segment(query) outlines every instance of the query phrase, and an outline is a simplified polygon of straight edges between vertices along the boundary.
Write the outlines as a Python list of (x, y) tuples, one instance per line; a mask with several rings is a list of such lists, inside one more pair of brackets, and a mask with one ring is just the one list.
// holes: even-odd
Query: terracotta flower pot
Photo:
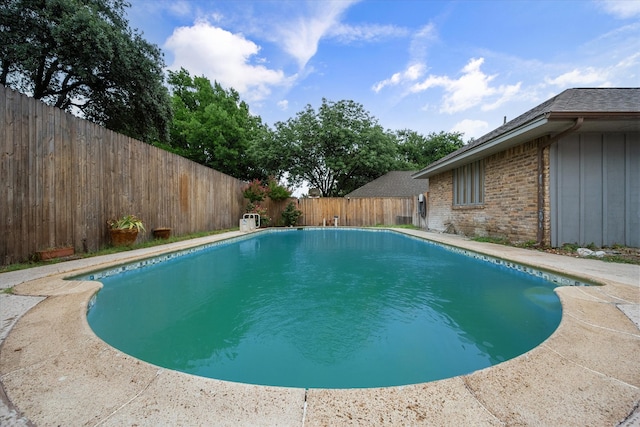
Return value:
[(132, 228), (134, 229), (110, 229), (111, 242), (113, 246), (125, 246), (132, 245), (135, 241), (137, 237), (138, 233), (138, 229)]
[(36, 252), (39, 260), (44, 261), (53, 259), (58, 258), (70, 256), (74, 254), (74, 247), (62, 247), (60, 248), (56, 248), (38, 251)]
[(168, 239), (171, 235), (171, 228), (164, 227), (160, 227), (152, 230), (154, 238), (159, 239)]

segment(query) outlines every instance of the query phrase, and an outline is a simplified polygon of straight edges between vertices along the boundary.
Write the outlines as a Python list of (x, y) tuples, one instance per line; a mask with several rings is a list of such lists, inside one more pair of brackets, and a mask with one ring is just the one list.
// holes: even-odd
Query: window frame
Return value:
[(484, 158), (453, 169), (452, 179), (453, 195), (452, 199), (454, 207), (469, 207), (484, 206), (485, 192), (485, 165)]

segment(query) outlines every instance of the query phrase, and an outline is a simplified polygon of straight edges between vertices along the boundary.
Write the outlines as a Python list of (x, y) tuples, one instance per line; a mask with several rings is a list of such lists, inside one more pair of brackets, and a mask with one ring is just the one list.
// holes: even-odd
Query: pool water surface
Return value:
[(100, 279), (104, 284), (88, 314), (88, 322), (98, 336), (115, 348), (158, 366), (212, 378), (254, 384), (310, 388), (359, 388), (413, 384), (461, 375), (511, 359), (539, 345), (559, 326), (562, 306), (549, 281), (452, 252), (428, 242), (390, 231), (324, 228), (320, 229), (289, 229), (256, 233), (253, 237), (234, 240), (164, 262)]

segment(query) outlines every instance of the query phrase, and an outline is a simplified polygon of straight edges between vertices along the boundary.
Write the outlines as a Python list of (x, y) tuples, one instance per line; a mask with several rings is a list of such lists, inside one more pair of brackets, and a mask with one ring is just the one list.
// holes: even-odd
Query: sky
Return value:
[(270, 1), (266, 0), (207, 1), (173, 0), (131, 0), (132, 7), (127, 10), (130, 27), (141, 31), (144, 38), (162, 49), (168, 70), (186, 69), (194, 76), (204, 76), (238, 92), (253, 113), (270, 126), (294, 117), (309, 104), (317, 111), (324, 98), (330, 101), (352, 100), (360, 104), (387, 130), (409, 129), (427, 135), (433, 132), (462, 132), (464, 141), (482, 136), (566, 89), (577, 87), (640, 87), (640, 0), (558, 0), (554, 1), (482, 0), (451, 1), (411, 0)]

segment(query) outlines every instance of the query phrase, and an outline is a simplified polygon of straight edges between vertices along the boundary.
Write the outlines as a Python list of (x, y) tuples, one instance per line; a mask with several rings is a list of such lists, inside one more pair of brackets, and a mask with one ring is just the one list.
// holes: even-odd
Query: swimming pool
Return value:
[(419, 383), (468, 373), (520, 355), (539, 344), (557, 328), (561, 314), (560, 302), (553, 291), (555, 285), (543, 279), (451, 252), (428, 242), (389, 231), (328, 228), (261, 232), (251, 237), (228, 242), (161, 263), (100, 279), (105, 284), (88, 313), (89, 323), (99, 337), (120, 350), (157, 365), (202, 376), (247, 383), (312, 388), (376, 387)]

